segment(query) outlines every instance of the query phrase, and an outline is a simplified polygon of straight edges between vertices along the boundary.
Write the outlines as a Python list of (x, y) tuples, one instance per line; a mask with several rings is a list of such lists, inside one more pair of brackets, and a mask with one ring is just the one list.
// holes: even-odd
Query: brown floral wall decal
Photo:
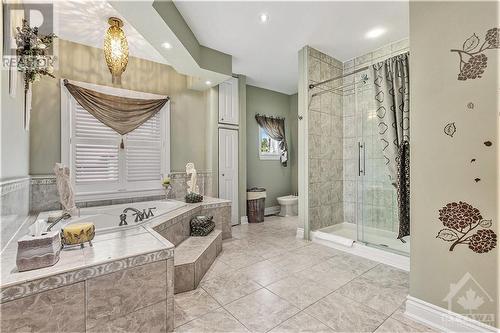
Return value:
[(470, 102), (467, 104), (467, 109), (472, 110), (473, 110), (475, 106), (474, 103)]
[(487, 61), (488, 59), (484, 52), (489, 49), (495, 49), (499, 48), (499, 28), (492, 28), (487, 31), (483, 43), (475, 33), (463, 43), (462, 49), (452, 49), (451, 52), (456, 52), (459, 56), (460, 60), (459, 69), (460, 71), (457, 78), (459, 80), (464, 81), (468, 79), (472, 79), (481, 78), (487, 66)]
[(456, 127), (454, 122), (453, 122), (445, 125), (444, 129), (444, 133), (452, 138), (456, 131)]
[(469, 249), (477, 253), (487, 253), (496, 247), (497, 243), (497, 235), (490, 229), (493, 221), (484, 219), (478, 209), (467, 203), (462, 201), (449, 203), (439, 210), (439, 219), (446, 228), (440, 230), (436, 237), (448, 242), (453, 242), (448, 251), (453, 251), (456, 246), (460, 244), (468, 245)]

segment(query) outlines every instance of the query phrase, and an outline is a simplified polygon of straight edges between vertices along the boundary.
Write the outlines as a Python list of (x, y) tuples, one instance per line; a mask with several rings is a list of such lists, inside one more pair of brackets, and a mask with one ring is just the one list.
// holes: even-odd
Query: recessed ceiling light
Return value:
[(377, 27), (368, 31), (365, 35), (366, 38), (371, 39), (376, 38), (382, 35), (386, 32), (386, 29), (381, 27)]
[(208, 80), (206, 81), (205, 82), (206, 85), (211, 85), (212, 83), (212, 82)]
[(162, 47), (166, 49), (171, 49), (172, 47), (172, 45), (170, 43), (166, 42), (165, 42), (161, 44)]
[(261, 22), (264, 23), (266, 23), (268, 21), (269, 17), (270, 16), (266, 13), (261, 13), (259, 17)]

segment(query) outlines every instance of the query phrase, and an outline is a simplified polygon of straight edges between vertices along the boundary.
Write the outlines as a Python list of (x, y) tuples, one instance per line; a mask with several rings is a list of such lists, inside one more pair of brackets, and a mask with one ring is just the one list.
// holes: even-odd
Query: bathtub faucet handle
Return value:
[(119, 226), (128, 225), (126, 221), (126, 219), (127, 215), (125, 213), (121, 213), (123, 214), (120, 214), (120, 221)]
[(148, 212), (146, 213), (145, 218), (149, 218), (154, 216), (153, 211), (151, 211), (156, 209), (156, 207), (151, 207), (153, 208), (148, 208)]

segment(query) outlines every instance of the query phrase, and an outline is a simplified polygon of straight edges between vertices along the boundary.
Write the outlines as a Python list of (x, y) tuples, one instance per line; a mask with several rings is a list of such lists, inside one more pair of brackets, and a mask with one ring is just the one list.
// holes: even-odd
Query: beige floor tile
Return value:
[(274, 263), (268, 260), (256, 263), (252, 265), (239, 270), (239, 272), (243, 274), (252, 280), (258, 283), (263, 286), (265, 286), (284, 278), (288, 276), (288, 273), (276, 267)]
[(176, 294), (174, 298), (174, 320), (175, 328), (220, 307), (220, 304), (215, 301), (206, 291), (201, 288), (199, 288), (192, 291)]
[(223, 252), (219, 255), (218, 259), (233, 268), (237, 269), (249, 266), (257, 262), (266, 260), (264, 258), (258, 255), (253, 254), (249, 251), (245, 251), (245, 250), (239, 247), (234, 247), (236, 248), (228, 250), (223, 247)]
[(226, 274), (234, 270), (233, 268), (218, 259), (216, 259), (209, 269), (205, 274), (202, 280), (203, 281), (210, 279), (222, 274)]
[(383, 324), (379, 326), (375, 332), (378, 333), (396, 333), (417, 332), (414, 328), (396, 320), (391, 318), (388, 318)]
[(303, 312), (300, 312), (294, 316), (284, 322), (269, 332), (274, 333), (303, 333), (307, 332), (322, 333), (329, 333), (333, 332), (330, 328), (325, 325), (318, 320)]
[(400, 307), (405, 300), (408, 294), (408, 288), (397, 285), (390, 286), (380, 285), (374, 281), (362, 276), (360, 276), (342, 287), (337, 291), (342, 295), (372, 308), (389, 316)]
[(364, 273), (363, 276), (373, 281), (379, 285), (386, 286), (393, 286), (395, 285), (403, 287), (409, 287), (409, 273), (405, 271), (386, 265), (382, 264), (378, 264), (377, 266)]
[(322, 261), (322, 259), (313, 255), (296, 253), (294, 252), (291, 252), (275, 257), (268, 259), (272, 262), (276, 264), (278, 268), (285, 271), (289, 273), (293, 273), (298, 272), (314, 265)]
[(322, 258), (323, 259), (329, 258), (339, 254), (340, 251), (321, 245), (317, 244), (310, 244), (312, 245), (302, 247), (296, 250), (294, 250), (294, 253), (298, 253), (303, 254), (310, 255)]
[(200, 285), (205, 291), (221, 304), (226, 304), (238, 299), (255, 291), (261, 288), (261, 286), (247, 277), (243, 274), (239, 272), (228, 272), (203, 281)]
[(297, 275), (294, 275), (278, 281), (266, 287), (274, 293), (289, 302), (293, 305), (301, 309), (305, 308), (332, 292), (333, 290), (310, 279)]
[(175, 332), (209, 333), (220, 332), (250, 332), (246, 328), (224, 309), (220, 308), (206, 314), (175, 329)]
[(304, 311), (322, 322), (337, 332), (372, 332), (388, 317), (368, 307), (347, 298), (335, 292), (334, 292), (306, 309)]
[(343, 263), (338, 263), (337, 261), (327, 260), (328, 261), (323, 261), (313, 266), (307, 268), (297, 273), (297, 274), (307, 278), (312, 279), (325, 286), (334, 290), (339, 288), (359, 276), (356, 268)]
[(340, 268), (348, 268), (353, 271), (356, 275), (360, 275), (368, 271), (378, 265), (378, 262), (373, 261), (362, 257), (353, 255), (348, 253), (339, 251), (339, 252), (329, 259), (327, 260), (336, 264)]
[(266, 332), (275, 327), (299, 312), (299, 309), (274, 294), (266, 289), (261, 289), (225, 306), (226, 309), (252, 332)]

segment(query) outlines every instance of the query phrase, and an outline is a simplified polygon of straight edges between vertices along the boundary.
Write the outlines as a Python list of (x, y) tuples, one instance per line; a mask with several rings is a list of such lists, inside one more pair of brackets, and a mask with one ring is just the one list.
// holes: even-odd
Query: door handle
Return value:
[[(364, 144), (360, 142), (358, 142), (358, 176), (364, 175), (365, 173), (365, 166), (364, 149)], [(361, 154), (363, 150), (363, 163), (361, 159)]]
[(221, 176), (225, 176), (225, 174), (221, 174)]

